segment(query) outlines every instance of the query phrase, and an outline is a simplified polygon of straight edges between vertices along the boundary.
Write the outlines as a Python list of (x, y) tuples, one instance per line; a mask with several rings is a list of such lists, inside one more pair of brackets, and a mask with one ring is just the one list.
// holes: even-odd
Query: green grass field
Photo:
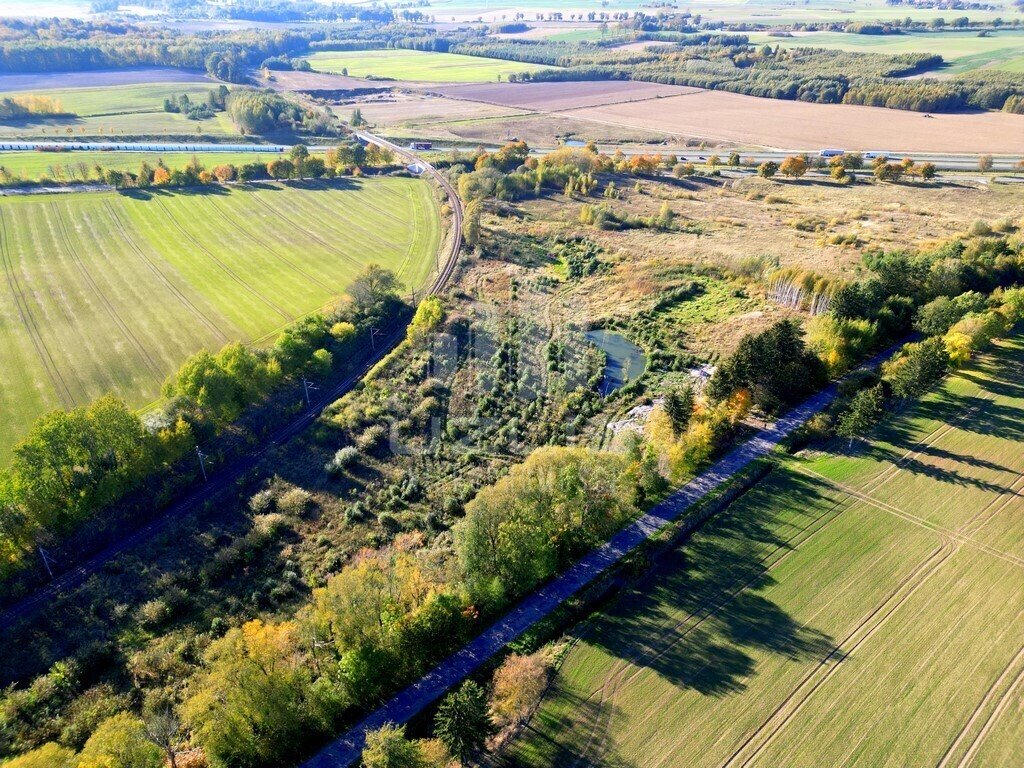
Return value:
[(226, 114), (217, 112), (213, 118), (198, 121), (192, 120), (181, 114), (164, 112), (163, 99), (186, 93), (192, 101), (204, 102), (213, 86), (194, 83), (162, 83), (84, 88), (53, 89), (28, 92), (0, 93), (0, 97), (34, 95), (45, 96), (59, 101), (64, 110), (75, 113), (75, 118), (42, 118), (0, 125), (0, 139), (58, 137), (62, 138), (136, 136), (169, 136), (191, 138), (197, 136), (237, 136), (238, 132)]
[(645, 582), (576, 630), (576, 640), (531, 725), (505, 754), (505, 764), (523, 766), (787, 766), (1020, 765), (1024, 760), (1024, 711), (1020, 708), (1024, 673), (1024, 458), (1020, 448), (1024, 433), (1024, 340), (1001, 343), (994, 354), (955, 376), (914, 407), (885, 421), (869, 443), (808, 454), (789, 460), (667, 558)]
[(998, 71), (1024, 72), (1024, 31), (1000, 31), (981, 38), (977, 32), (917, 33), (898, 35), (862, 35), (837, 32), (816, 32), (790, 37), (776, 37), (766, 33), (749, 33), (750, 41), (755, 44), (780, 45), (784, 48), (805, 47), (894, 55), (904, 53), (933, 53), (942, 55), (949, 64), (942, 72), (956, 74), (982, 68)]
[(375, 76), (399, 80), (434, 82), (488, 82), (507, 79), (509, 75), (528, 71), (533, 72), (550, 68), (545, 66), (480, 57), (455, 54), (426, 52), (398, 49), (346, 52), (319, 52), (307, 58), (314, 70), (336, 74), (346, 70), (350, 76), (359, 77)]
[(81, 404), (110, 391), (141, 408), (157, 398), (161, 384), (188, 354), (236, 340), (255, 342), (270, 339), (277, 329), (339, 297), (366, 263), (377, 262), (396, 271), (408, 287), (423, 285), (433, 268), (441, 231), (437, 208), (430, 186), (415, 179), (364, 179), (286, 187), (274, 184), (146, 194), (87, 193), (5, 199), (0, 208), (0, 251), (5, 275), (0, 290), (0, 454), (5, 454), (36, 416), (51, 408)]
[(161, 160), (170, 169), (186, 167), (195, 157), (202, 166), (208, 169), (227, 163), (238, 165), (256, 162), (267, 163), (283, 155), (245, 152), (208, 152), (200, 153), (178, 152), (109, 152), (93, 151), (55, 152), (20, 151), (16, 152), (0, 152), (0, 168), (4, 168), (15, 177), (31, 181), (45, 177), (58, 180), (82, 179), (83, 170), (90, 174), (95, 166), (123, 170), (138, 171), (144, 161), (154, 168)]

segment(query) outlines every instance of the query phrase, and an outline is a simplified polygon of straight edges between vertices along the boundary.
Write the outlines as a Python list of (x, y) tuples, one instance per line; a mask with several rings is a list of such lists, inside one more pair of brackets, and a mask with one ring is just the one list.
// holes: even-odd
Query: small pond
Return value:
[(638, 378), (646, 369), (647, 360), (644, 351), (619, 333), (603, 329), (588, 331), (585, 335), (587, 339), (605, 353), (607, 360), (601, 390), (605, 395)]

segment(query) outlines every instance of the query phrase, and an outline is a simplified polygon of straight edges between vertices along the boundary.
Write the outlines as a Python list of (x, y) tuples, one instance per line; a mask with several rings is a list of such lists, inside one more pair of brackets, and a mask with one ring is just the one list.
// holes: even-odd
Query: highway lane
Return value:
[[(273, 144), (225, 144), (203, 143), (36, 141), (23, 142), (0, 142), (0, 160), (4, 152), (27, 151), (59, 145), (72, 153), (76, 151), (161, 152), (184, 152), (200, 154), (214, 152), (235, 152), (281, 154), (291, 148), (287, 145)], [(893, 161), (909, 157), (918, 163), (933, 162), (940, 170), (959, 171), (978, 171), (981, 154), (921, 153), (894, 153), (889, 154)], [(622, 148), (623, 153), (630, 156), (640, 154), (671, 154), (699, 164), (715, 153), (725, 161), (730, 149), (700, 149), (654, 145)], [(784, 151), (738, 150), (744, 162), (758, 164), (770, 160), (778, 162), (792, 155), (805, 154), (812, 158), (817, 158), (821, 148)], [(420, 154), (396, 143), (366, 132), (355, 132), (363, 139), (373, 136), (373, 143), (382, 144), (407, 159), (417, 158)], [(993, 159), (993, 170), (1007, 172), (1016, 170), (1024, 158), (996, 154)], [(553, 151), (559, 147), (533, 147), (532, 153), (540, 155)], [(600, 145), (599, 150), (611, 154), (620, 148), (612, 145)], [(449, 148), (438, 143), (432, 151), (445, 151)], [(331, 147), (313, 145), (312, 149), (325, 150)], [(467, 146), (453, 147), (462, 151), (472, 151)], [(885, 147), (880, 147), (875, 152), (888, 153)], [(498, 147), (484, 147), (490, 151)], [(437, 178), (436, 170), (432, 175)]]
[[(0, 613), (0, 629), (26, 617), (61, 596), (80, 586), (91, 576), (120, 555), (153, 538), (176, 520), (228, 488), (247, 472), (255, 468), (275, 447), (286, 443), (314, 423), (326, 407), (351, 390), (360, 379), (401, 341), (406, 329), (401, 326), (376, 342), (376, 351), (354, 372), (322, 394), (305, 412), (273, 434), (258, 450), (212, 472), (209, 481), (166, 509), (159, 518), (126, 536), (113, 542), (96, 554), (62, 573), (45, 585), (10, 605)], [(424, 166), (425, 174), (435, 179), (446, 193), (452, 210), (452, 225), (443, 261), (439, 261), (439, 271), (428, 290), (431, 295), (444, 289), (456, 265), (461, 251), (463, 214), (461, 202), (455, 190), (435, 168), (407, 151), (364, 131), (361, 135), (362, 140), (387, 146), (409, 162), (415, 161)]]

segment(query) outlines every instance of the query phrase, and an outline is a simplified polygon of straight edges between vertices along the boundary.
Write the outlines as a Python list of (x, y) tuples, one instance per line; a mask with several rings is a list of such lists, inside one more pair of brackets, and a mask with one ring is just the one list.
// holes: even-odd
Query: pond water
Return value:
[(613, 331), (600, 329), (590, 331), (585, 334), (586, 338), (605, 353), (607, 358), (602, 385), (602, 393), (607, 394), (638, 378), (646, 369), (647, 360), (643, 350), (620, 334)]

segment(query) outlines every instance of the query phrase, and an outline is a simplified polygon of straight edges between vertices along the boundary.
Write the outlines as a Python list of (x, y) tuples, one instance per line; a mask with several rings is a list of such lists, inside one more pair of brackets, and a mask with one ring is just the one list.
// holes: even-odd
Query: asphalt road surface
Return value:
[[(544, 618), (666, 525), (678, 519), (697, 502), (706, 497), (756, 460), (773, 451), (785, 437), (833, 402), (837, 395), (837, 386), (833, 384), (808, 400), (731, 452), (573, 566), (564, 574), (526, 597), (502, 618), (415, 683), (402, 691), (304, 764), (300, 768), (344, 768), (359, 760), (367, 733), (388, 723), (404, 724), (430, 705), (540, 620)], [(866, 366), (877, 366), (893, 352), (889, 349), (867, 362)]]

